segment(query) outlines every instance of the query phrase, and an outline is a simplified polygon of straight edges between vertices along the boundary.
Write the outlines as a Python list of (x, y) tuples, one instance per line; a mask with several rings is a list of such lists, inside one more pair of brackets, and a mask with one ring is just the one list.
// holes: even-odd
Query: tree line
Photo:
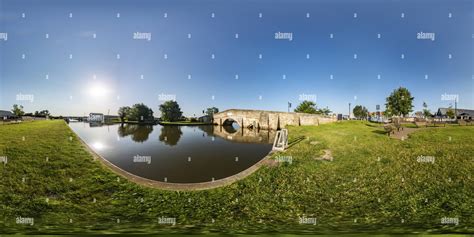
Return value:
[(11, 111), (15, 116), (20, 117), (24, 116), (39, 117), (47, 117), (51, 116), (50, 112), (47, 110), (36, 111), (33, 113), (26, 113), (24, 112), (24, 108), (22, 105), (14, 104)]
[[(411, 93), (408, 89), (403, 87), (399, 87), (392, 92), (386, 99), (384, 114), (389, 117), (395, 116), (399, 116), (406, 117), (409, 113), (413, 112), (413, 102), (414, 98)], [(331, 111), (327, 108), (318, 108), (314, 102), (305, 100), (298, 105), (294, 112), (299, 112), (303, 113), (328, 115)], [(365, 106), (361, 105), (357, 105), (353, 108), (352, 112), (356, 118), (360, 119), (364, 119), (368, 118), (369, 114), (368, 110)], [(420, 115), (422, 116), (429, 117), (434, 116), (429, 109), (427, 103), (423, 101), (423, 110)], [(455, 116), (454, 114), (454, 110), (450, 107), (447, 112), (446, 115), (451, 118)]]
[[(130, 121), (147, 122), (154, 121), (153, 110), (144, 104), (140, 103), (132, 106), (131, 107), (127, 106), (120, 107), (118, 110), (118, 115), (121, 121), (121, 122)], [(159, 109), (161, 113), (161, 121), (171, 122), (187, 120), (183, 115), (183, 113), (177, 101), (170, 100), (166, 101), (159, 106)], [(216, 107), (212, 107), (202, 111), (207, 115), (211, 117), (215, 113), (219, 111)], [(198, 120), (195, 118), (191, 118), (191, 121)]]

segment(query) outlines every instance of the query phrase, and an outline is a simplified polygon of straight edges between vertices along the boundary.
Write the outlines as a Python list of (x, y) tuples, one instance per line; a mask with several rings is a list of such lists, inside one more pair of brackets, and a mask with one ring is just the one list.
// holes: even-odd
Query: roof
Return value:
[(440, 115), (446, 115), (447, 111), (451, 109), (451, 110), (456, 111), (456, 115), (465, 115), (474, 116), (474, 110), (470, 109), (456, 109), (456, 110), (453, 108), (439, 108), (437, 114)]
[(7, 116), (13, 117), (14, 115), (12, 112), (8, 111), (0, 110), (0, 117), (9, 117)]

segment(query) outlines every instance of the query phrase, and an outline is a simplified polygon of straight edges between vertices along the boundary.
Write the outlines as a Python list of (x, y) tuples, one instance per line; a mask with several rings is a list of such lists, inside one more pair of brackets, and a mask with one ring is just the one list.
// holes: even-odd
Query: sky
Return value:
[[(371, 111), (375, 111), (378, 104), (384, 109), (385, 99), (393, 90), (401, 86), (408, 88), (414, 97), (414, 111), (421, 110), (424, 101), (433, 112), (439, 107), (455, 106), (453, 98), (458, 98), (457, 108), (474, 108), (474, 54), (473, 0), (406, 0), (402, 1), (358, 0), (225, 0), (94, 0), (0, 0), (0, 110), (10, 110), (13, 104), (22, 104), (26, 112), (47, 109), (54, 115), (86, 115), (92, 112), (115, 114), (120, 106), (144, 103), (155, 111), (155, 116), (159, 116), (159, 105), (168, 99), (176, 99), (186, 116), (201, 116), (203, 109), (214, 106), (220, 109), (252, 109), (288, 111), (288, 102), (292, 103), (291, 111), (304, 99), (314, 100), (318, 107), (327, 107), (335, 113), (348, 114), (348, 104), (365, 106)], [(277, 32), (286, 33), (283, 37), (276, 37)]]

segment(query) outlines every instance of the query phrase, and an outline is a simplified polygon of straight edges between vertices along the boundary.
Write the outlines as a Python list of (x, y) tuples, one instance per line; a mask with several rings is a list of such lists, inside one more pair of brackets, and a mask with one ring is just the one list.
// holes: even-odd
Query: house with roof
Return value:
[(3, 121), (7, 121), (12, 119), (16, 119), (18, 117), (16, 116), (10, 111), (0, 110), (0, 120)]
[(448, 118), (447, 113), (450, 110), (454, 111), (457, 119), (468, 120), (474, 120), (474, 110), (470, 109), (463, 109), (445, 108), (439, 108), (435, 116), (441, 118)]

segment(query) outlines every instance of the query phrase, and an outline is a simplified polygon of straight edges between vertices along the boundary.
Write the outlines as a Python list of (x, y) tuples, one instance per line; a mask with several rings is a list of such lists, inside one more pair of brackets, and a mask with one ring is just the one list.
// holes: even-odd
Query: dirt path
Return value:
[(403, 130), (401, 130), (390, 135), (390, 137), (395, 138), (400, 140), (404, 140), (408, 138), (408, 135), (416, 131), (421, 130), (426, 128), (410, 128), (404, 127)]

